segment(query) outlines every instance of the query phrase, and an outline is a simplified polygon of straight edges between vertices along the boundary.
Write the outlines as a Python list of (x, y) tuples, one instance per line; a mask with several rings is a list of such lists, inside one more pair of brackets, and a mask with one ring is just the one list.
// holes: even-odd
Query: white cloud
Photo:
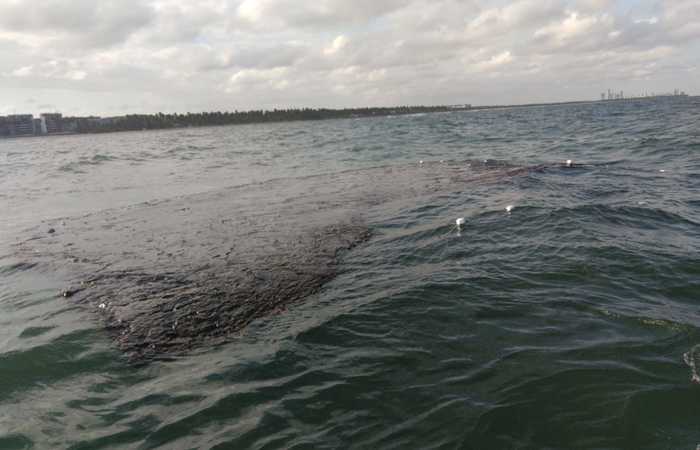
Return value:
[(21, 77), (27, 77), (32, 75), (33, 73), (33, 67), (31, 66), (25, 66), (12, 71), (12, 76)]
[(519, 0), (505, 6), (497, 8), (491, 8), (484, 10), (472, 20), (468, 23), (468, 28), (473, 31), (495, 32), (513, 27), (525, 26), (526, 27), (535, 25), (544, 21), (560, 13), (561, 11), (556, 2), (545, 0)]
[(596, 97), (598, 90), (643, 80), (650, 90), (668, 90), (668, 80), (687, 91), (700, 91), (696, 68), (700, 65), (700, 9), (696, 0), (650, 0), (633, 4), (625, 0), (369, 0), (184, 0), (44, 0), (34, 3), (28, 15), (26, 1), (0, 0), (0, 96), (3, 109), (26, 107), (29, 96), (63, 108), (66, 112), (116, 113), (122, 104), (126, 111), (183, 111), (189, 109), (239, 109), (284, 106), (341, 106), (402, 103), (502, 103)]
[(348, 38), (343, 35), (338, 35), (329, 46), (324, 49), (324, 54), (328, 55), (332, 55), (337, 53), (345, 47), (347, 46), (348, 42)]
[[(342, 27), (351, 24), (358, 24), (373, 21), (386, 14), (403, 8), (412, 6), (412, 2), (403, 0), (316, 0), (312, 1), (292, 0), (243, 0), (238, 6), (236, 11), (239, 18), (254, 24), (263, 22), (264, 26), (272, 23), (277, 25), (321, 28)], [(421, 5), (417, 1), (415, 5)]]
[(52, 60), (36, 65), (23, 66), (12, 71), (8, 76), (19, 78), (29, 78), (50, 79), (80, 81), (84, 80), (88, 75), (86, 71), (76, 68), (76, 62), (67, 60)]
[(574, 11), (568, 14), (563, 20), (552, 23), (535, 31), (534, 36), (537, 38), (541, 38), (555, 45), (560, 46), (566, 45), (575, 39), (579, 39), (594, 32), (600, 32), (601, 29), (606, 29), (611, 28), (614, 22), (612, 18), (606, 14), (596, 15), (584, 15)]
[(285, 68), (275, 68), (271, 69), (244, 69), (237, 72), (230, 77), (229, 81), (228, 92), (238, 92), (243, 89), (254, 87), (260, 88), (261, 87), (270, 88), (278, 90), (283, 90), (289, 86), (289, 81), (285, 78), (288, 74), (289, 70)]
[(113, 45), (122, 42), (137, 30), (148, 25), (154, 17), (152, 8), (138, 0), (105, 0), (101, 1), (85, 0), (49, 0), (28, 4), (24, 1), (8, 0), (0, 3), (0, 30), (15, 40), (29, 42), (38, 47), (57, 45), (77, 47), (96, 47)]
[(682, 41), (696, 40), (700, 38), (700, 6), (696, 0), (668, 0), (664, 3), (663, 12), (663, 23), (667, 25), (670, 35), (675, 39)]
[(651, 18), (639, 19), (634, 20), (634, 23), (637, 24), (642, 24), (644, 23), (652, 25), (657, 24), (659, 21), (660, 20), (656, 17), (649, 17)]
[(475, 65), (478, 70), (485, 71), (496, 69), (502, 66), (507, 65), (513, 62), (514, 58), (510, 51), (504, 51), (500, 53), (495, 55), (494, 55), (488, 59), (480, 62)]
[(65, 77), (72, 80), (77, 81), (84, 80), (88, 73), (82, 70), (70, 70), (65, 73)]
[(244, 0), (239, 6), (237, 10), (238, 16), (243, 19), (252, 22), (257, 22), (261, 20), (269, 7), (267, 3), (263, 0)]

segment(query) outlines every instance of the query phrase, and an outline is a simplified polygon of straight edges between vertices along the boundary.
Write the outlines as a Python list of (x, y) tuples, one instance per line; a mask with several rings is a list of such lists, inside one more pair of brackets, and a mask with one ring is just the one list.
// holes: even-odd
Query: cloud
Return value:
[(602, 88), (645, 83), (649, 90), (669, 90), (669, 80), (684, 90), (700, 90), (697, 74), (700, 63), (700, 11), (695, 0), (647, 0), (638, 3), (625, 0), (455, 0), (201, 0), (195, 3), (183, 0), (43, 0), (30, 4), (16, 0), (0, 0), (0, 96), (3, 109), (25, 107), (28, 95), (63, 109), (96, 113), (118, 111), (122, 105), (130, 111), (183, 111), (189, 109), (239, 109), (284, 106), (348, 106), (402, 103), (502, 103), (595, 97)]
[(324, 54), (329, 56), (337, 53), (345, 47), (347, 46), (348, 42), (348, 38), (343, 35), (339, 35), (334, 39), (330, 45), (323, 50)]
[(11, 72), (12, 76), (19, 77), (27, 77), (32, 75), (33, 73), (33, 66), (26, 66), (16, 69)]
[(403, 0), (355, 0), (351, 2), (344, 0), (320, 0), (310, 1), (288, 0), (243, 0), (237, 8), (237, 17), (252, 24), (266, 24), (273, 23), (282, 24), (287, 26), (324, 28), (343, 27), (349, 25), (374, 21), (386, 14), (405, 7), (411, 3)]
[(288, 75), (289, 69), (279, 67), (270, 69), (243, 69), (235, 73), (230, 77), (227, 92), (239, 92), (243, 89), (253, 87), (269, 89), (282, 90), (289, 86), (289, 82), (285, 77)]
[(107, 46), (122, 42), (135, 31), (149, 24), (154, 18), (153, 10), (146, 4), (138, 0), (107, 0), (103, 1), (81, 0), (47, 0), (30, 4), (17, 0), (8, 0), (0, 3), (0, 31), (4, 31), (17, 39), (32, 43), (36, 47), (53, 45), (58, 41), (58, 45), (86, 47)]
[(84, 80), (88, 75), (86, 71), (79, 68), (75, 62), (65, 60), (61, 61), (56, 60), (52, 60), (47, 62), (39, 64), (20, 67), (12, 71), (8, 76), (19, 78), (30, 78), (59, 79), (77, 81)]
[(520, 0), (502, 7), (485, 9), (468, 24), (468, 30), (476, 32), (488, 32), (493, 33), (515, 28), (526, 28), (534, 26), (547, 20), (553, 16), (559, 15), (561, 11), (556, 2), (547, 0)]
[(222, 26), (222, 19), (231, 13), (225, 5), (222, 6), (219, 2), (212, 3), (205, 0), (199, 0), (195, 2), (184, 2), (172, 0), (161, 0), (151, 5), (151, 17), (148, 26), (142, 26), (136, 29), (131, 37), (137, 44), (145, 46), (154, 46), (184, 44), (190, 43), (197, 40), (211, 31), (215, 31)]
[(512, 56), (511, 52), (507, 50), (495, 55), (484, 61), (477, 63), (475, 67), (479, 70), (484, 71), (492, 70), (511, 63), (514, 61), (514, 57)]
[(664, 3), (663, 12), (663, 22), (669, 31), (669, 35), (675, 40), (685, 42), (700, 38), (700, 7), (696, 0), (678, 0), (674, 1), (668, 1)]
[[(568, 13), (566, 17), (561, 20), (550, 24), (535, 31), (534, 37), (540, 41), (554, 47), (574, 46), (591, 42), (590, 36), (598, 38), (602, 36), (615, 38), (609, 33), (614, 33), (614, 22), (613, 18), (606, 14), (594, 15), (586, 15), (573, 11)], [(600, 42), (596, 38), (595, 42)]]

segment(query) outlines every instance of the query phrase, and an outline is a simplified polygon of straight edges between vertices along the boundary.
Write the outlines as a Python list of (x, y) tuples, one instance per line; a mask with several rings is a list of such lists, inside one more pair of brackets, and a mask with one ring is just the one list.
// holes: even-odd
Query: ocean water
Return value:
[[(693, 97), (389, 117), (10, 140), (0, 140), (0, 399), (0, 449), (380, 448), (541, 449), (695, 449), (700, 443), (700, 386), (693, 379), (700, 368), (700, 143), (700, 99)], [(254, 205), (284, 205), (289, 224), (305, 218), (315, 194), (302, 191), (309, 185), (367, 222), (372, 238), (342, 255), (336, 276), (306, 298), (254, 321), (222, 343), (139, 364), (125, 358), (94, 309), (60, 295), (66, 285), (65, 262), (36, 263), (16, 246), (64, 223), (95, 223), (109, 217), (137, 217), (153, 205), (198, 205), (206, 216), (209, 195), (240, 197), (242, 192), (255, 192)], [(461, 176), (461, 170), (478, 164), (492, 176)], [(444, 177), (439, 185), (421, 178), (424, 170)], [(307, 202), (295, 203), (279, 198), (284, 191)], [(453, 225), (457, 216), (467, 220), (460, 232)], [(136, 250), (129, 257), (136, 261), (148, 257)], [(560, 167), (569, 158), (579, 167)]]

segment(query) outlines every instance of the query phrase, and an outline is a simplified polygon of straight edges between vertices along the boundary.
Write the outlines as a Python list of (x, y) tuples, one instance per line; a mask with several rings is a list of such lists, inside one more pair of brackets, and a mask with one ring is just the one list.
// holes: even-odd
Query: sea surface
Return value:
[[(700, 368), (700, 224), (700, 98), (688, 97), (355, 119), (0, 140), (0, 449), (248, 449), (376, 448), (457, 449), (646, 449), (695, 450), (700, 442), (700, 386), (693, 379)], [(224, 343), (136, 365), (119, 352), (94, 311), (59, 294), (66, 284), (60, 273), (27, 263), (16, 251), (16, 244), (63, 220), (125, 214), (136, 206), (173, 199), (194, 204), (206, 194), (253, 187), (272, 196), (312, 180), (317, 190), (349, 174), (396, 168), (450, 170), (476, 162), (526, 168), (522, 172), (450, 185), (415, 196), (394, 194), (389, 208), (376, 200), (367, 216), (372, 238), (343, 254), (337, 275), (316, 293), (275, 314), (258, 319)], [(291, 205), (285, 213), (302, 220), (308, 210)], [(377, 199), (397, 185), (389, 181), (377, 184)], [(363, 185), (363, 196), (372, 194), (374, 185)], [(460, 231), (453, 225), (459, 216), (466, 222)], [(575, 167), (562, 167), (569, 158)]]

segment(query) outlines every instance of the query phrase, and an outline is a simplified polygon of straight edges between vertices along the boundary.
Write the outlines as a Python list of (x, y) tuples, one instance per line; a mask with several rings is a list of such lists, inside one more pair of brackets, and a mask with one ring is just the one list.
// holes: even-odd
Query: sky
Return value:
[(482, 105), (598, 99), (606, 89), (623, 90), (626, 95), (679, 90), (700, 95), (700, 0), (500, 0), (98, 0), (0, 0), (0, 114), (58, 112), (70, 115), (116, 115), (134, 113), (241, 110), (298, 107), (338, 107), (464, 104)]

